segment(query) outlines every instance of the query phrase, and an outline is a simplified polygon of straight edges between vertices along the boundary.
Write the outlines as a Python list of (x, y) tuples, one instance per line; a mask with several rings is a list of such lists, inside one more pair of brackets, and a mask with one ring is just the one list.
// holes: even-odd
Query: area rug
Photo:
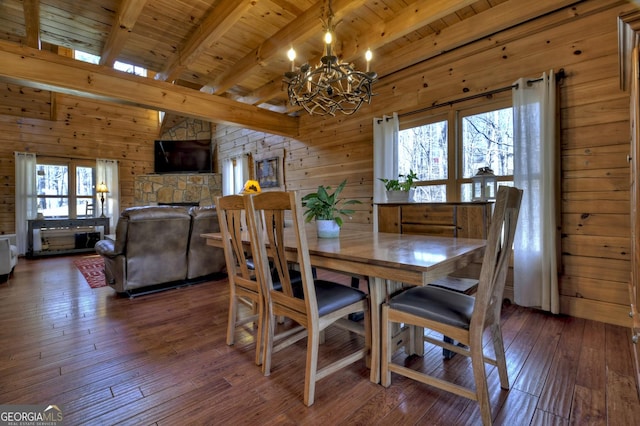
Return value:
[(104, 271), (104, 261), (102, 257), (98, 255), (92, 255), (88, 256), (85, 256), (78, 258), (73, 261), (74, 264), (82, 274), (88, 284), (92, 288), (97, 288), (106, 286)]

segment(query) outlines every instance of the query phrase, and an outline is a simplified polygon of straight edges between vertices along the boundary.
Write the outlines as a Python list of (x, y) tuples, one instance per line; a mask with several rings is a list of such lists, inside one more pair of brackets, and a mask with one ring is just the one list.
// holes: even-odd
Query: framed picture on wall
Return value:
[(283, 162), (284, 150), (275, 150), (260, 154), (256, 154), (254, 158), (255, 178), (258, 182), (262, 190), (284, 190), (285, 188), (283, 176)]

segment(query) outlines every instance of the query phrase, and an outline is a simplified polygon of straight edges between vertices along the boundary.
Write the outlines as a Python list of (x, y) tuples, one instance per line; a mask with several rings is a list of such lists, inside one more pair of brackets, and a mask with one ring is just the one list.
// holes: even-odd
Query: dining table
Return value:
[[(313, 226), (306, 226), (306, 230), (309, 252), (312, 266), (358, 276), (368, 277), (370, 305), (371, 334), (370, 380), (375, 383), (380, 383), (381, 337), (381, 308), (387, 297), (387, 289), (398, 284), (413, 286), (423, 286), (463, 268), (471, 263), (481, 261), (487, 240), (436, 236), (377, 232), (365, 229), (351, 229), (344, 227), (337, 238), (319, 238)], [(206, 233), (202, 235), (210, 246), (222, 247), (222, 238), (220, 233)], [(285, 234), (285, 246), (292, 246), (294, 235), (292, 231), (290, 236)], [(292, 255), (291, 261), (295, 262), (295, 256)]]

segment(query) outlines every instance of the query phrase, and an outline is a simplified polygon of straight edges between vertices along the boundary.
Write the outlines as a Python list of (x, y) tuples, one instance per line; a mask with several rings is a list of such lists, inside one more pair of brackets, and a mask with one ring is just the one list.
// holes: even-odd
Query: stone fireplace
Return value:
[(135, 177), (134, 184), (135, 200), (135, 206), (168, 204), (175, 205), (188, 205), (192, 204), (202, 206), (213, 205), (216, 196), (222, 195), (222, 175), (217, 173), (201, 173), (197, 174), (163, 174), (141, 175)]

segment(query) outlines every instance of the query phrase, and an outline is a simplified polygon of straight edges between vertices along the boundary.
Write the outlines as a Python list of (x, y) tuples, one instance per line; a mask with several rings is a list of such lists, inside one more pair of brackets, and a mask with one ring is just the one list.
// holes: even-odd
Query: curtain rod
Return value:
[(84, 160), (84, 158), (80, 158), (65, 156), (56, 155), (42, 154), (39, 155), (35, 154), (39, 157), (44, 158), (51, 158), (69, 160)]
[(52, 155), (44, 154), (38, 155), (37, 153), (23, 152), (14, 152), (14, 154), (22, 155), (31, 154), (36, 155), (36, 157), (58, 159), (74, 161), (98, 161), (98, 160), (107, 162), (114, 162), (118, 164), (119, 160), (112, 159), (97, 158), (83, 157), (73, 157), (56, 155)]
[[(446, 106), (450, 106), (454, 104), (483, 97), (484, 97), (518, 88), (518, 83), (511, 85), (495, 89), (485, 92), (461, 98), (433, 105), (420, 109), (400, 114), (398, 114), (398, 117), (404, 117), (442, 107)], [(565, 78), (565, 72), (562, 67), (555, 75), (557, 82)], [(542, 81), (542, 78), (528, 80), (527, 83), (529, 84)]]

